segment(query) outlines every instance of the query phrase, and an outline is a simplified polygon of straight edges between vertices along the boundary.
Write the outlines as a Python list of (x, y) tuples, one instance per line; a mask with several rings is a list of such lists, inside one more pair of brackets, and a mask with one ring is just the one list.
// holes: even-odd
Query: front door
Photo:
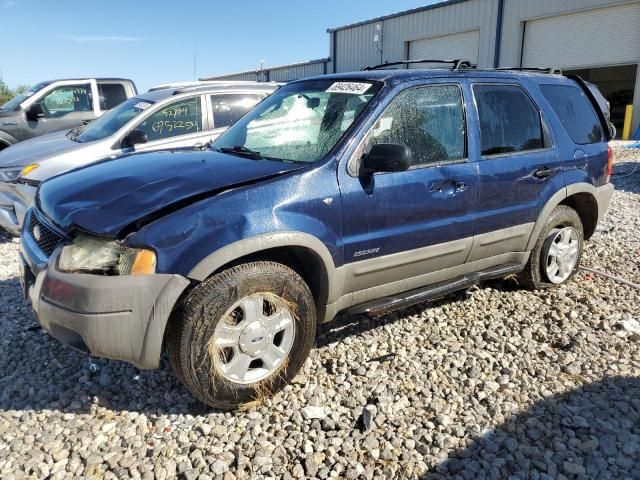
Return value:
[(26, 138), (30, 138), (61, 130), (70, 130), (96, 118), (93, 92), (91, 82), (76, 82), (57, 86), (43, 95), (37, 102), (42, 105), (44, 115), (36, 120), (27, 120)]
[(147, 137), (147, 143), (139, 144), (134, 147), (136, 152), (143, 152), (190, 147), (200, 144), (204, 145), (207, 141), (207, 131), (209, 127), (209, 121), (203, 111), (201, 95), (195, 95), (171, 102), (151, 113), (133, 128), (144, 132)]
[[(423, 275), (463, 264), (472, 246), (477, 186), (477, 165), (467, 159), (466, 119), (461, 85), (448, 83), (413, 86), (399, 92), (376, 119), (352, 159), (348, 169), (340, 168), (339, 179), (342, 199), (345, 276), (345, 294), (384, 284), (393, 284), (387, 292), (407, 290), (428, 279)], [(406, 171), (359, 176), (357, 164), (373, 145), (380, 142), (406, 145), (412, 151), (412, 166)]]

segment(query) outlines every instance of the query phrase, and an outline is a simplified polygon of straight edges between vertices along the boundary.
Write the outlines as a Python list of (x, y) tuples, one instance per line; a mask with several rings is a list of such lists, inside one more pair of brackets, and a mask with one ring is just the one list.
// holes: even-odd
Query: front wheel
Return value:
[(272, 394), (284, 387), (297, 373), (306, 359), (315, 339), (316, 315), (314, 299), (304, 280), (295, 272), (284, 265), (272, 262), (254, 262), (237, 266), (213, 276), (193, 289), (172, 317), (167, 334), (169, 354), (174, 369), (185, 386), (201, 401), (216, 408), (233, 409)]
[(520, 282), (526, 287), (532, 289), (539, 289), (565, 283), (570, 280), (577, 271), (583, 250), (584, 236), (582, 223), (576, 211), (567, 205), (559, 205), (550, 214), (531, 253), (528, 263), (520, 275)]

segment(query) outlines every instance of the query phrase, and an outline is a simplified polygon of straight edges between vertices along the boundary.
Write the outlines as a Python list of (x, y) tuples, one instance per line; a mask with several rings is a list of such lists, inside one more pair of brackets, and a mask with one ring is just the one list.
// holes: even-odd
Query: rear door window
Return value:
[(479, 116), (481, 139), (481, 151), (483, 156), (509, 153), (540, 149), (544, 147), (544, 138), (540, 113), (528, 96), (521, 88), (515, 85), (485, 84), (475, 84), (473, 88)]
[(153, 113), (148, 117), (136, 128), (145, 132), (149, 141), (153, 141), (176, 136), (196, 133), (202, 130), (201, 122), (202, 118), (200, 96), (182, 100), (170, 104)]
[(214, 122), (214, 128), (219, 128), (228, 127), (232, 125), (249, 111), (264, 97), (256, 94), (219, 94), (217, 95), (211, 95), (211, 104), (213, 112)]
[(98, 87), (101, 110), (110, 110), (121, 103), (125, 101), (127, 97), (124, 85), (117, 83), (103, 83), (99, 82)]
[(603, 134), (601, 126), (588, 98), (580, 88), (566, 85), (541, 85), (540, 87), (544, 96), (560, 119), (564, 127), (573, 141), (577, 144), (586, 144), (597, 143), (603, 141)]

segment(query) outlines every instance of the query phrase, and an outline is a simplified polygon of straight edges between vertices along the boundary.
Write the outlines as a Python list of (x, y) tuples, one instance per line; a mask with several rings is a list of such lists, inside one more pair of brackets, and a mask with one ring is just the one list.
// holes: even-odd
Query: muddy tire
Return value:
[(166, 333), (169, 357), (178, 377), (190, 392), (205, 404), (225, 410), (237, 408), (277, 392), (289, 383), (303, 365), (314, 342), (316, 329), (316, 311), (313, 296), (303, 279), (294, 271), (284, 265), (272, 262), (254, 262), (236, 266), (213, 276), (194, 288), (187, 296), (172, 316)]
[(524, 270), (519, 274), (519, 283), (526, 288), (533, 290), (547, 288), (566, 283), (574, 276), (578, 269), (583, 249), (584, 239), (583, 226), (579, 216), (575, 210), (565, 205), (559, 205), (550, 214), (532, 251)]

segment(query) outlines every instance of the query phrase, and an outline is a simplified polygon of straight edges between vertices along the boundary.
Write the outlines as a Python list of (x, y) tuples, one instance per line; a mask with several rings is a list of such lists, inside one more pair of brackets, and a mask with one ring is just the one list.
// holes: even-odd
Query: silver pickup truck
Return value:
[(138, 93), (136, 87), (132, 80), (117, 78), (80, 78), (72, 79), (46, 81), (37, 84), (0, 106), (0, 151), (18, 142), (60, 130), (74, 128), (94, 119)]

